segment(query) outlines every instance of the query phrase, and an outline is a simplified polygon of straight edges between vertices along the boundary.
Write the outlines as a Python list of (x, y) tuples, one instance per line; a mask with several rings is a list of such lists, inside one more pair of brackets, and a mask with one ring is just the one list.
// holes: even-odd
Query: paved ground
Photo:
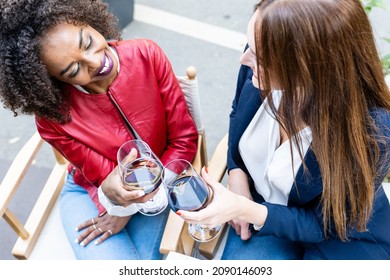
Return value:
[[(192, 65), (197, 66), (202, 109), (209, 153), (213, 150), (218, 142), (227, 131), (228, 127), (228, 116), (234, 92), (237, 71), (239, 67), (239, 58), (245, 42), (246, 25), (251, 15), (256, 0), (172, 0), (168, 1), (154, 0), (136, 0), (134, 20), (123, 29), (123, 38), (147, 38), (155, 40), (163, 49), (171, 61), (173, 68), (178, 75), (183, 75), (187, 66)], [(0, 180), (18, 151), (23, 144), (34, 132), (35, 126), (32, 118), (28, 116), (21, 116), (14, 118), (10, 112), (0, 108)], [(36, 195), (36, 190), (33, 183), (40, 180), (41, 174), (45, 172), (52, 161), (52, 156), (48, 153), (37, 160), (35, 169), (17, 194), (12, 209), (19, 218), (26, 219)], [(10, 252), (17, 235), (0, 219), (0, 259), (14, 259)], [(374, 11), (378, 38), (387, 35), (390, 17), (384, 15), (382, 11)], [(390, 51), (380, 39), (379, 46), (381, 50)], [(386, 4), (390, 7), (390, 0), (385, 0)], [(49, 147), (45, 145), (44, 150), (48, 151)]]

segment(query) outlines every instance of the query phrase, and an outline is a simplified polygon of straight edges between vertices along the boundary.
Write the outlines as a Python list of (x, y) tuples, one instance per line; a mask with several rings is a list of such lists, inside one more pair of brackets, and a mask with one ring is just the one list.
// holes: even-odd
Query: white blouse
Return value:
[[(284, 205), (287, 205), (289, 194), (294, 182), (294, 178), (302, 163), (297, 146), (293, 145), (292, 149), (293, 153), (293, 160), (290, 154), (290, 139), (280, 145), (280, 127), (273, 115), (266, 99), (255, 115), (243, 134), (239, 142), (239, 151), (245, 165), (254, 181), (255, 187), (258, 193), (268, 202)], [(306, 127), (298, 132), (302, 140), (300, 147), (303, 157), (308, 149), (312, 140), (311, 130), (310, 127)], [(272, 94), (276, 109), (278, 109), (282, 95), (282, 91), (274, 91)]]

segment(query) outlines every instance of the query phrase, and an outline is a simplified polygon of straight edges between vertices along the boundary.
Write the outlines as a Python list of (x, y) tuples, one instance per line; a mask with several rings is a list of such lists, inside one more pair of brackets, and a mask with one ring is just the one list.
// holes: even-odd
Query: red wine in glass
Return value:
[(164, 188), (160, 187), (162, 179), (161, 178), (163, 167), (159, 159), (154, 154), (147, 143), (139, 139), (133, 139), (122, 144), (117, 153), (118, 167), (119, 172), (124, 188), (129, 191), (140, 190), (144, 191), (147, 194), (157, 190), (152, 198), (145, 202), (135, 204), (138, 208), (139, 212), (144, 215), (151, 216), (157, 215), (163, 212), (168, 205), (166, 193)]
[(183, 210), (192, 211), (197, 211), (207, 206), (208, 200), (208, 187), (205, 188), (203, 181), (199, 178), (193, 178), (191, 181), (191, 176), (185, 176), (174, 180), (171, 184), (176, 187), (168, 189), (168, 201), (170, 206), (173, 211)]
[[(177, 159), (168, 163), (164, 168), (162, 178), (163, 176), (163, 185), (166, 187), (168, 196), (168, 203), (171, 209), (175, 212), (179, 210), (194, 211), (198, 211), (206, 207), (212, 199), (212, 193), (210, 189), (193, 167), (190, 162), (182, 159)], [(207, 242), (215, 238), (222, 231), (222, 225), (219, 225), (212, 227), (205, 226), (201, 224), (188, 224), (188, 232), (193, 239), (199, 242)]]

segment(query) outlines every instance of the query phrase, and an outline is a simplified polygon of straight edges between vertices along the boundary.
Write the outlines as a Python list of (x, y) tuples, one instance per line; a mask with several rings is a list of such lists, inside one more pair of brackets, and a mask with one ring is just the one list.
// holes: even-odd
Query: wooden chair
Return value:
[[(32, 186), (42, 190), (26, 222), (22, 223), (20, 218), (13, 214), (9, 208), (10, 204), (21, 184), (24, 180), (28, 171), (32, 169), (34, 160), (41, 154), (45, 154), (48, 150), (42, 149), (43, 145), (50, 148), (41, 138), (36, 131), (19, 152), (8, 170), (0, 186), (0, 214), (16, 233), (18, 237), (11, 253), (18, 259), (38, 259), (42, 260), (55, 259), (76, 259), (62, 227), (58, 204), (58, 198), (62, 188), (66, 174), (68, 163), (63, 156), (53, 149), (53, 164), (50, 175), (47, 179), (42, 178), (43, 186)], [(199, 144), (197, 154), (193, 164), (199, 171), (207, 162), (209, 171), (217, 180), (221, 180), (226, 170), (226, 156), (227, 138), (225, 137), (218, 146), (210, 161), (207, 160), (206, 140), (203, 125), (199, 122), (201, 118), (195, 67), (188, 67), (187, 72), (187, 77), (177, 77), (184, 91), (196, 96), (186, 96), (186, 100), (189, 105), (191, 113), (197, 122), (199, 137)], [(169, 217), (161, 245), (160, 251), (164, 254), (174, 251), (189, 255), (195, 244), (184, 229), (184, 221), (172, 212)], [(214, 255), (220, 238), (209, 243), (200, 245), (200, 251), (206, 256), (210, 258)]]

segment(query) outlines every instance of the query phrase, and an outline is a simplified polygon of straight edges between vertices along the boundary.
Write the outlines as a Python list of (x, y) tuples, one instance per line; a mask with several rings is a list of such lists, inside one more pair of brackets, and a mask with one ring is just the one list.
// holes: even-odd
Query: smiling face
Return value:
[(108, 87), (113, 81), (117, 75), (118, 61), (111, 51), (104, 37), (92, 27), (83, 25), (78, 26), (73, 24), (65, 23), (60, 23), (48, 31), (42, 41), (42, 47), (41, 58), (48, 71), (49, 75), (61, 81), (82, 86), (89, 91), (93, 93), (99, 93), (106, 92)]

